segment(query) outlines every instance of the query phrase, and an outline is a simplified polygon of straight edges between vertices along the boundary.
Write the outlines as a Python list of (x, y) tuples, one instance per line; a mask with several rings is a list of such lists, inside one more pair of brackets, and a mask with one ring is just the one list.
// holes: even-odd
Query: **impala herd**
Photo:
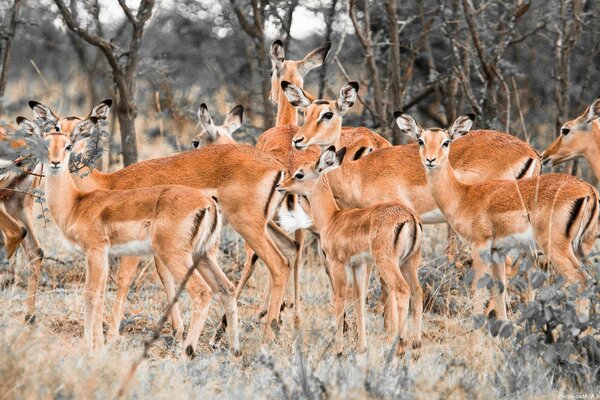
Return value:
[[(220, 331), (227, 330), (232, 354), (240, 355), (237, 300), (260, 258), (269, 269), (269, 284), (265, 287), (260, 316), (266, 316), (264, 336), (268, 340), (274, 338), (291, 272), (293, 277), (295, 323), (299, 323), (301, 312), (299, 273), (306, 229), (316, 235), (333, 291), (332, 301), (336, 322), (335, 351), (343, 353), (343, 323), (347, 299), (354, 296), (358, 325), (358, 351), (366, 351), (366, 296), (371, 264), (378, 270), (385, 296), (385, 328), (398, 339), (398, 351), (421, 345), (423, 294), (418, 277), (424, 224), (447, 222), (471, 248), (475, 275), (472, 285), (474, 314), (483, 312), (484, 294), (476, 283), (490, 269), (494, 282), (491, 303), (499, 319), (506, 319), (506, 263), (510, 250), (541, 251), (569, 284), (586, 285), (584, 262), (598, 234), (599, 192), (591, 185), (567, 174), (541, 174), (542, 164), (553, 165), (582, 156), (588, 159), (596, 176), (600, 177), (600, 98), (593, 102), (582, 115), (564, 124), (557, 139), (540, 156), (531, 146), (509, 134), (493, 130), (471, 130), (474, 114), (459, 117), (448, 129), (423, 128), (410, 116), (399, 111), (393, 115), (401, 132), (417, 140), (412, 144), (392, 146), (385, 138), (364, 127), (343, 127), (343, 117), (357, 100), (359, 85), (352, 81), (342, 87), (336, 99), (316, 99), (303, 89), (305, 74), (325, 61), (331, 44), (324, 44), (299, 61), (286, 60), (282, 42), (276, 40), (271, 47), (272, 75), (271, 99), (278, 105), (276, 126), (262, 133), (255, 147), (236, 143), (231, 134), (242, 125), (243, 106), (236, 106), (218, 126), (203, 103), (197, 114), (203, 130), (192, 142), (194, 150), (158, 159), (146, 160), (108, 174), (92, 168), (87, 175), (71, 173), (69, 166), (71, 154), (83, 155), (100, 120), (107, 119), (113, 101), (103, 100), (85, 117), (60, 117), (40, 102), (29, 102), (36, 121), (18, 116), (17, 123), (27, 134), (41, 137), (48, 151), (42, 165), (16, 170), (20, 159), (0, 159), (0, 190), (0, 204), (0, 221), (6, 254), (10, 258), (21, 245), (32, 268), (29, 276), (26, 320), (35, 319), (35, 296), (44, 255), (33, 225), (33, 197), (25, 194), (43, 184), (49, 211), (67, 243), (85, 254), (87, 261), (84, 294), (84, 341), (91, 350), (104, 347), (103, 321), (104, 301), (109, 269), (109, 256), (122, 257), (117, 278), (117, 293), (108, 334), (110, 340), (117, 337), (125, 300), (141, 256), (152, 255), (169, 302), (176, 298), (175, 284), (186, 280), (192, 308), (190, 325), (184, 340), (184, 325), (176, 303), (170, 315), (175, 337), (189, 356), (193, 355), (214, 295), (222, 305), (225, 313)], [(238, 286), (234, 286), (217, 265), (221, 226), (227, 222), (246, 242), (246, 259)], [(1, 132), (1, 140), (10, 140), (10, 132)], [(298, 126), (298, 111), (304, 115), (302, 126)], [(409, 335), (408, 314), (412, 321)]]

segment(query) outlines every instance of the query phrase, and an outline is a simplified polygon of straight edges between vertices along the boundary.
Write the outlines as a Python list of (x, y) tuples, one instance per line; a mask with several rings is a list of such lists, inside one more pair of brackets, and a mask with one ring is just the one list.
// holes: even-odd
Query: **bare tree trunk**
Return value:
[(13, 41), (16, 33), (18, 13), (22, 0), (14, 0), (13, 11), (5, 41), (4, 55), (2, 63), (2, 70), (0, 74), (0, 114), (2, 114), (3, 110), (4, 97), (7, 84), (8, 74), (10, 66), (12, 49)]
[[(331, 38), (333, 31), (333, 22), (335, 18), (335, 10), (338, 0), (332, 0), (332, 5), (325, 17), (326, 27), (325, 42), (331, 42)], [(326, 80), (328, 63), (323, 63), (319, 69), (319, 91), (318, 98), (325, 98)]]

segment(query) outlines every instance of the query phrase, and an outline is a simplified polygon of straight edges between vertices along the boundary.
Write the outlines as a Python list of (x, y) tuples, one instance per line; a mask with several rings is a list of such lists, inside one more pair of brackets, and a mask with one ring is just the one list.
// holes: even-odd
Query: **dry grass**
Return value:
[[(399, 357), (390, 351), (393, 343), (384, 332), (381, 314), (377, 306), (378, 284), (373, 276), (369, 298), (370, 313), (368, 323), (369, 353), (357, 354), (353, 351), (354, 326), (347, 334), (347, 354), (338, 359), (332, 350), (333, 330), (329, 287), (322, 263), (309, 248), (302, 276), (304, 311), (300, 332), (293, 332), (292, 311), (283, 312), (283, 329), (274, 344), (264, 345), (261, 341), (262, 326), (256, 316), (260, 301), (261, 287), (266, 277), (265, 268), (260, 266), (240, 299), (243, 356), (237, 360), (225, 349), (212, 350), (207, 344), (220, 319), (221, 311), (215, 303), (200, 341), (200, 355), (192, 361), (178, 359), (172, 345), (170, 331), (167, 327), (128, 387), (128, 397), (181, 398), (203, 397), (244, 398), (318, 397), (349, 398), (395, 397), (482, 398), (497, 397), (503, 392), (497, 388), (496, 372), (504, 368), (505, 360), (499, 348), (507, 343), (493, 338), (483, 331), (473, 331), (468, 307), (451, 314), (425, 313), (423, 347)], [(37, 323), (33, 326), (22, 323), (25, 313), (24, 267), (20, 258), (14, 263), (22, 279), (0, 291), (0, 376), (0, 398), (110, 398), (115, 396), (132, 363), (142, 352), (143, 344), (165, 307), (165, 298), (152, 266), (140, 266), (141, 275), (130, 290), (122, 338), (102, 354), (88, 354), (83, 347), (82, 306), (81, 296), (84, 268), (79, 256), (66, 253), (56, 228), (50, 225), (40, 228), (47, 257), (66, 262), (45, 261), (44, 282), (38, 298)], [(425, 260), (436, 260), (444, 251), (446, 230), (442, 227), (428, 227), (425, 242)], [(221, 259), (225, 271), (235, 275), (236, 242), (234, 234), (227, 231), (224, 242), (233, 253)], [(551, 385), (533, 379), (528, 395), (550, 394)], [(107, 314), (114, 301), (115, 287), (111, 281), (107, 299)], [(184, 296), (181, 304), (185, 319), (189, 318), (188, 298)], [(452, 296), (456, 294), (438, 292), (434, 296)]]

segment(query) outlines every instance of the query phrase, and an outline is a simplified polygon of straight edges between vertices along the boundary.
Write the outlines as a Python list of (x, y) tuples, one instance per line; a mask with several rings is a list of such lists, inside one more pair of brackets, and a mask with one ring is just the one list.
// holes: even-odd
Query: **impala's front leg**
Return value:
[[(472, 267), (474, 271), (474, 277), (471, 286), (471, 291), (473, 306), (473, 314), (478, 315), (483, 314), (483, 307), (485, 300), (484, 289), (478, 288), (478, 282), (483, 277), (487, 270), (487, 265), (481, 258), (480, 252), (488, 252), (488, 248), (487, 244), (472, 244), (471, 247), (472, 263)], [(488, 253), (488, 257), (492, 258)]]
[(84, 291), (84, 299), (85, 321), (84, 332), (86, 344), (90, 350), (102, 349), (104, 345), (104, 341), (102, 328), (103, 318), (103, 296), (102, 292), (105, 288), (108, 274), (108, 258), (105, 248), (93, 248), (86, 251), (88, 267), (86, 271), (86, 279)]
[(505, 264), (505, 258), (501, 256), (498, 262), (494, 261), (492, 256), (492, 275), (493, 281), (492, 294), (497, 313), (497, 318), (501, 320), (507, 320), (506, 300), (506, 287)]
[(331, 260), (328, 258), (329, 267), (333, 278), (332, 282), (333, 286), (333, 303), (335, 322), (335, 349), (338, 356), (342, 356), (344, 345), (344, 334), (343, 329), (345, 305), (346, 305), (347, 287), (348, 285), (347, 280), (346, 267), (344, 263), (335, 260)]
[(139, 261), (139, 257), (122, 257), (120, 261), (117, 276), (117, 286), (115, 303), (113, 307), (111, 324), (109, 328), (108, 337), (109, 341), (114, 341), (119, 333), (119, 329), (123, 314), (123, 306), (126, 299), (128, 291), (138, 266)]

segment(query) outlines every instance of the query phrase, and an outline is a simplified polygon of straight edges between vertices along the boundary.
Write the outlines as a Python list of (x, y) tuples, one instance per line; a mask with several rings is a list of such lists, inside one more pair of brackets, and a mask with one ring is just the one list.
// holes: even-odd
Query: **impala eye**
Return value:
[(332, 118), (333, 116), (333, 112), (327, 112), (323, 114), (322, 119), (326, 119), (328, 120)]
[(55, 126), (55, 130), (56, 132), (60, 132), (60, 127), (59, 126)]
[(424, 143), (422, 139), (418, 139), (417, 142), (421, 147), (424, 146)]
[(300, 171), (298, 172), (294, 175), (294, 179), (298, 180), (302, 180), (304, 177), (305, 176), (303, 172)]
[(65, 149), (70, 152), (72, 150), (73, 146), (70, 144), (68, 145), (67, 145)]
[(562, 128), (561, 130), (561, 134), (565, 136), (569, 134), (570, 133), (570, 129), (568, 128)]
[(445, 141), (442, 145), (444, 147), (448, 147), (450, 145), (450, 141), (449, 140)]

